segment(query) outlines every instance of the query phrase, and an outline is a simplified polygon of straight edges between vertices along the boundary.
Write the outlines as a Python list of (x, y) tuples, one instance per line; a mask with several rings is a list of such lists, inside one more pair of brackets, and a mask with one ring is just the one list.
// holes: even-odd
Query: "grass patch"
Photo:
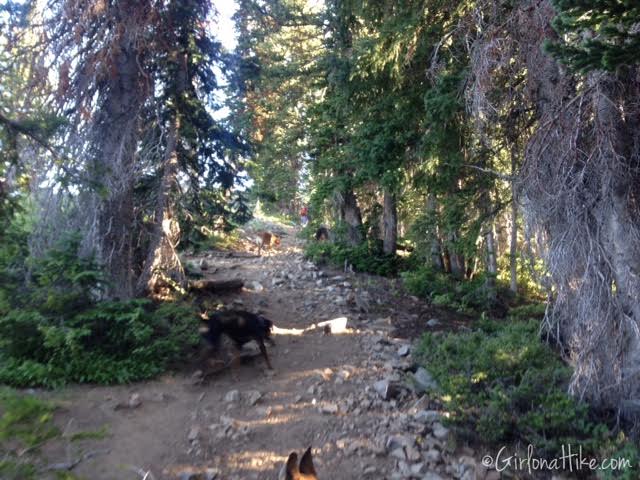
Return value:
[(4, 480), (32, 480), (36, 478), (36, 469), (32, 464), (26, 463), (21, 463), (11, 460), (0, 461), (0, 477)]
[(87, 440), (100, 440), (106, 438), (109, 434), (107, 425), (103, 425), (100, 429), (93, 431), (83, 431), (72, 434), (68, 439), (72, 442), (77, 442)]
[(2, 415), (0, 419), (0, 442), (13, 441), (19, 441), (22, 448), (33, 448), (60, 434), (58, 428), (53, 425), (53, 414), (55, 407), (51, 404), (29, 395), (21, 395), (12, 390), (5, 388), (0, 391), (0, 411)]

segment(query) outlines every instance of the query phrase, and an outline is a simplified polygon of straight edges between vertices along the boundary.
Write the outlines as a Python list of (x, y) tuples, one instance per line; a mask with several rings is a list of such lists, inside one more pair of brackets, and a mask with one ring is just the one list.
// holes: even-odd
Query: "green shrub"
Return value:
[(581, 445), (586, 453), (596, 458), (627, 445), (612, 437), (607, 427), (591, 418), (587, 405), (568, 396), (566, 392), (571, 371), (539, 337), (539, 321), (501, 323), (484, 319), (477, 323), (478, 330), (441, 336), (425, 334), (419, 346), (419, 359), (437, 380), (444, 407), (451, 413), (449, 422), (481, 441), (502, 445), (506, 442), (520, 442), (533, 445), (538, 455), (554, 457), (566, 444)]
[(450, 308), (460, 312), (469, 314), (490, 311), (511, 301), (511, 294), (506, 288), (499, 284), (491, 297), (487, 288), (485, 275), (477, 275), (472, 280), (464, 281), (457, 281), (451, 275), (436, 271), (428, 267), (422, 267), (402, 274), (405, 286), (409, 292), (428, 301), (437, 306)]
[(74, 313), (91, 305), (96, 297), (102, 291), (105, 282), (103, 274), (93, 257), (79, 255), (81, 237), (76, 234), (71, 234), (62, 239), (48, 251), (44, 257), (27, 261), (31, 264), (31, 279), (29, 304), (38, 306), (38, 310), (50, 316), (56, 315), (62, 317)]
[(120, 383), (149, 378), (165, 370), (171, 363), (179, 360), (185, 351), (197, 344), (199, 340), (195, 313), (190, 306), (177, 304), (164, 304), (157, 307), (147, 300), (134, 300), (126, 302), (103, 302), (77, 314), (62, 322), (53, 322), (35, 312), (13, 313), (0, 321), (1, 349), (3, 361), (0, 367), (0, 382), (16, 386), (54, 386), (69, 382)]
[(546, 310), (546, 303), (533, 303), (531, 304), (527, 304), (514, 307), (509, 310), (509, 318), (513, 320), (540, 319), (544, 317)]
[(354, 247), (339, 243), (309, 241), (305, 249), (305, 256), (316, 264), (331, 264), (338, 267), (343, 267), (345, 262), (353, 267), (357, 271), (370, 273), (383, 276), (390, 276), (394, 275), (403, 268), (403, 262), (401, 258), (395, 255), (389, 255), (385, 254), (381, 251), (381, 247), (374, 242), (366, 242)]
[[(170, 303), (156, 305), (147, 300), (98, 302), (105, 284), (101, 270), (92, 257), (79, 256), (80, 238), (72, 234), (53, 247), (42, 258), (30, 258), (26, 250), (13, 243), (0, 245), (0, 382), (15, 386), (54, 386), (69, 382), (116, 383), (148, 378), (161, 372), (198, 341), (197, 316), (188, 304)], [(13, 242), (26, 242), (26, 229), (19, 224), (13, 227)]]

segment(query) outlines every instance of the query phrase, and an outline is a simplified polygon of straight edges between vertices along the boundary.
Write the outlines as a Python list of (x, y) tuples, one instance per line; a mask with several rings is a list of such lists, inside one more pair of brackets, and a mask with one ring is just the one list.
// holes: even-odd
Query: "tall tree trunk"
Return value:
[(489, 300), (495, 300), (496, 296), (495, 286), (496, 288), (497, 264), (496, 246), (495, 243), (493, 222), (491, 222), (485, 234), (485, 241), (487, 252), (487, 272), (486, 281), (487, 293)]
[(510, 289), (512, 292), (517, 294), (518, 287), (517, 282), (517, 236), (518, 232), (517, 227), (518, 212), (516, 184), (515, 178), (516, 172), (516, 161), (515, 146), (512, 146), (511, 157), (511, 187), (512, 193), (511, 216), (510, 249)]
[(428, 217), (431, 222), (430, 237), (431, 235), (430, 246), (431, 266), (437, 271), (445, 272), (445, 263), (443, 258), (442, 249), (437, 226), (437, 201), (435, 195), (430, 193), (427, 198), (427, 209)]
[(180, 234), (179, 225), (173, 214), (171, 194), (176, 183), (178, 168), (177, 141), (180, 126), (179, 118), (175, 117), (172, 122), (168, 135), (165, 156), (162, 171), (162, 176), (157, 195), (154, 226), (148, 252), (136, 287), (138, 295), (150, 292), (157, 292), (160, 287), (167, 287), (172, 288), (179, 287), (184, 288), (186, 279), (184, 271), (176, 251), (176, 247)]
[(397, 214), (396, 195), (388, 188), (384, 188), (384, 202), (383, 211), (384, 227), (383, 250), (385, 254), (395, 254), (397, 247)]
[(569, 389), (571, 393), (599, 407), (609, 408), (637, 420), (640, 415), (640, 248), (640, 212), (638, 206), (640, 195), (637, 152), (639, 142), (640, 110), (631, 99), (639, 97), (638, 67), (630, 66), (617, 74), (593, 71), (581, 86), (539, 47), (545, 39), (555, 39), (551, 24), (556, 13), (550, 1), (536, 2), (531, 13), (517, 18), (521, 25), (519, 42), (528, 47), (523, 57), (527, 63), (527, 89), (534, 94), (538, 125), (527, 145), (523, 189), (528, 219), (542, 230), (547, 240), (546, 262), (555, 286), (555, 300), (547, 321), (558, 333), (571, 358), (574, 369)]
[(444, 246), (442, 250), (442, 255), (444, 272), (448, 274), (451, 274), (451, 258), (448, 247)]
[[(601, 154), (606, 163), (603, 167), (608, 169), (601, 191), (606, 191), (605, 203), (596, 214), (600, 213), (604, 217), (602, 233), (615, 287), (613, 298), (619, 306), (618, 314), (604, 320), (609, 321), (612, 334), (609, 341), (613, 344), (604, 351), (605, 357), (599, 375), (598, 391), (605, 385), (615, 387), (614, 391), (605, 395), (605, 404), (622, 400), (621, 410), (634, 410), (631, 416), (640, 417), (640, 384), (639, 380), (640, 360), (640, 244), (637, 226), (640, 215), (637, 202), (640, 190), (628, 172), (637, 171), (637, 141), (632, 132), (638, 128), (638, 123), (632, 126), (625, 123), (631, 121), (633, 117), (624, 118), (619, 107), (628, 98), (638, 94), (636, 90), (619, 88), (630, 80), (609, 74), (599, 76), (595, 75), (599, 91), (595, 96), (594, 112), (596, 117), (596, 130), (600, 136)], [(632, 409), (630, 403), (636, 403)]]
[(459, 252), (456, 244), (458, 236), (456, 232), (449, 232), (448, 237), (449, 248), (450, 272), (453, 277), (460, 280), (464, 279), (465, 273), (466, 273), (465, 266), (465, 260), (464, 255)]
[(347, 226), (347, 241), (350, 245), (355, 246), (361, 244), (363, 240), (362, 233), (362, 218), (355, 194), (351, 188), (346, 188), (338, 197), (339, 206), (338, 210), (340, 218)]
[[(161, 287), (184, 288), (186, 284), (185, 273), (176, 250), (180, 234), (179, 224), (174, 216), (172, 205), (172, 193), (177, 185), (178, 165), (178, 143), (180, 131), (180, 119), (178, 111), (174, 111), (169, 129), (164, 159), (162, 167), (162, 176), (157, 193), (155, 215), (155, 224), (146, 259), (144, 263), (142, 272), (137, 283), (137, 293), (155, 292)], [(186, 88), (187, 53), (178, 55), (179, 66), (177, 76), (175, 97), (179, 100)]]
[(97, 247), (98, 255), (109, 277), (108, 295), (113, 298), (126, 299), (133, 297), (133, 258), (132, 233), (134, 222), (133, 194), (134, 186), (134, 162), (138, 131), (138, 115), (142, 101), (141, 88), (142, 73), (138, 64), (133, 42), (123, 41), (115, 61), (118, 75), (112, 79), (103, 106), (98, 115), (93, 134), (97, 140), (96, 154), (93, 161), (93, 173), (95, 181), (103, 189), (95, 194), (97, 207)]

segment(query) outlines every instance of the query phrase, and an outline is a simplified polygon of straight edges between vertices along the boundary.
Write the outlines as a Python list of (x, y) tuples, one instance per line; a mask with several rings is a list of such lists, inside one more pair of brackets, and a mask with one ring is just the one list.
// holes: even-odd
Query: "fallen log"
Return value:
[(244, 285), (244, 280), (240, 279), (224, 280), (212, 280), (205, 279), (199, 280), (189, 281), (189, 290), (194, 291), (216, 293), (241, 289)]

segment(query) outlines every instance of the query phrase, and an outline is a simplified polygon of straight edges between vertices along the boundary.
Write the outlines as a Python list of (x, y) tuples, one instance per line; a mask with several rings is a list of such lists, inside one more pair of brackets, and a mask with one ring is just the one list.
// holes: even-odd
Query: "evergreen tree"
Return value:
[(640, 4), (633, 0), (553, 0), (558, 13), (552, 24), (563, 37), (563, 42), (547, 42), (547, 48), (563, 62), (575, 70), (584, 71), (598, 69), (615, 71), (619, 66), (640, 64), (640, 32), (638, 28), (640, 21)]

